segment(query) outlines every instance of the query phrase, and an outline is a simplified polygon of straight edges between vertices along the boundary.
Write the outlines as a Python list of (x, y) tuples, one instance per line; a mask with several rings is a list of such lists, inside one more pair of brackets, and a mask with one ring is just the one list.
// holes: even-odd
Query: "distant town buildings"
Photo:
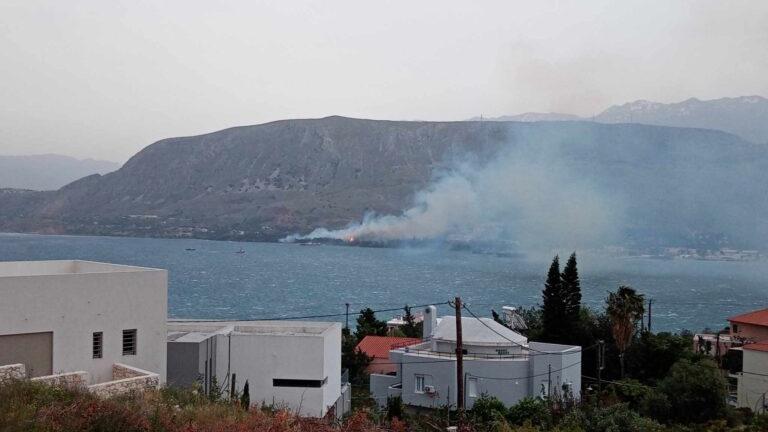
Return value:
[[(553, 344), (530, 342), (522, 335), (488, 318), (462, 317), (463, 330), (465, 406), (469, 409), (480, 396), (484, 394), (496, 397), (510, 406), (527, 396), (555, 397), (570, 396), (579, 397), (581, 390), (581, 347)], [(386, 405), (387, 398), (399, 396), (406, 405), (431, 408), (456, 405), (457, 390), (456, 355), (456, 321), (454, 316), (436, 317), (436, 308), (432, 305), (424, 310), (424, 340), (419, 344), (392, 349), (389, 353), (389, 361), (397, 366), (396, 370), (387, 374), (371, 374), (370, 379), (371, 396), (382, 406)]]

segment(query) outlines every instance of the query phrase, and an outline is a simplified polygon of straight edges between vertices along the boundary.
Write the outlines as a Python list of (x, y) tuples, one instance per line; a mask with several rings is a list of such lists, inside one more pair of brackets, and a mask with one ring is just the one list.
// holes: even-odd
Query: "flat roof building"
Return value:
[(249, 382), (250, 403), (285, 406), (301, 416), (324, 417), (332, 408), (338, 416), (351, 409), (350, 388), (341, 378), (341, 324), (324, 322), (251, 321), (168, 321), (168, 384), (177, 387), (188, 387), (198, 383), (206, 393), (219, 389), (224, 398), (232, 392), (240, 394), (246, 381)]
[(28, 377), (46, 376), (55, 373), (82, 371), (87, 373), (87, 384), (101, 383), (113, 380), (117, 363), (157, 374), (161, 383), (165, 381), (166, 361), (167, 276), (166, 270), (75, 260), (52, 261), (0, 262), (0, 365), (22, 364)]

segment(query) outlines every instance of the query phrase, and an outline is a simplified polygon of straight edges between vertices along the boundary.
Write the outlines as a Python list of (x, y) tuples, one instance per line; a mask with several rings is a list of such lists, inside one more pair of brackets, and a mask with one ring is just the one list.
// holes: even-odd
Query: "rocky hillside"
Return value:
[(574, 173), (587, 179), (625, 204), (631, 217), (622, 229), (632, 241), (678, 244), (704, 237), (751, 244), (768, 235), (768, 154), (765, 147), (748, 143), (732, 135), (716, 131), (622, 124), (611, 125), (586, 122), (394, 122), (331, 117), (311, 120), (290, 120), (229, 129), (200, 136), (165, 139), (145, 148), (114, 173), (85, 177), (55, 192), (39, 193), (7, 190), (0, 193), (0, 230), (136, 235), (185, 236), (274, 240), (290, 232), (306, 232), (319, 226), (342, 227), (369, 211), (397, 214), (411, 204), (414, 193), (428, 185), (433, 173), (468, 157), (481, 161), (493, 159), (501, 149), (526, 147), (562, 157)]
[(0, 156), (0, 188), (10, 188), (40, 190), (56, 190), (71, 182), (91, 174), (104, 174), (116, 170), (120, 167), (118, 163), (89, 159), (82, 160), (66, 156), (51, 154), (44, 155), (12, 156)]

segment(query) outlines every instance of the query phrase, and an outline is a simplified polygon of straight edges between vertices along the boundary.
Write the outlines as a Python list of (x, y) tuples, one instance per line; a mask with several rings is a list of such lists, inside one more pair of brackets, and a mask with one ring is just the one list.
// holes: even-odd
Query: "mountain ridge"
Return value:
[[(492, 160), (504, 149), (523, 149), (534, 158), (557, 154), (575, 174), (606, 190), (616, 190), (617, 202), (629, 202), (628, 211), (635, 215), (622, 229), (631, 241), (649, 243), (694, 244), (704, 238), (750, 245), (768, 233), (768, 222), (759, 215), (768, 213), (768, 202), (753, 197), (766, 195), (762, 185), (768, 184), (768, 155), (765, 148), (721, 131), (628, 124), (606, 124), (587, 122), (418, 122), (369, 120), (333, 116), (320, 119), (284, 120), (257, 125), (233, 127), (197, 136), (168, 138), (144, 148), (115, 172), (85, 177), (53, 192), (0, 192), (0, 229), (8, 231), (208, 238), (274, 241), (293, 232), (307, 232), (318, 227), (340, 228), (370, 213), (398, 215), (411, 206), (417, 193), (430, 185), (436, 173), (452, 170), (458, 162), (473, 160), (479, 165)], [(734, 227), (733, 220), (745, 222)]]

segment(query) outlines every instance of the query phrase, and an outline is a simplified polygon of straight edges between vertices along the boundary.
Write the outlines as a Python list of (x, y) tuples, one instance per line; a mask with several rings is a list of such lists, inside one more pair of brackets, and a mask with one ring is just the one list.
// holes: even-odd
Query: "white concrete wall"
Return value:
[[(541, 396), (542, 383), (547, 388), (547, 381), (551, 379), (551, 393), (553, 397), (557, 394), (562, 394), (562, 384), (571, 383), (574, 396), (578, 398), (581, 391), (581, 348), (563, 345), (531, 342), (529, 347), (535, 351), (531, 353), (532, 396)], [(544, 354), (540, 352), (554, 352), (551, 354)]]
[(758, 412), (764, 412), (762, 407), (764, 394), (768, 389), (768, 376), (763, 376), (768, 374), (768, 352), (744, 349), (742, 370), (750, 373), (741, 373), (738, 378), (737, 391), (737, 406), (749, 408)]
[[(218, 383), (223, 386), (227, 380), (227, 373), (236, 374), (236, 389), (240, 393), (247, 379), (249, 383), (250, 402), (255, 405), (263, 403), (286, 407), (302, 416), (321, 417), (335, 404), (341, 395), (341, 324), (334, 323), (321, 333), (308, 335), (304, 334), (281, 334), (243, 333), (235, 332), (230, 336), (223, 334), (215, 336), (215, 370)], [(320, 388), (274, 387), (272, 381), (276, 379), (297, 379), (320, 380), (327, 378), (327, 382)], [(202, 347), (200, 371), (203, 374), (206, 348)], [(227, 384), (226, 393), (230, 388)]]
[[(33, 263), (32, 267), (17, 263), (0, 263), (0, 335), (53, 331), (53, 372), (87, 371), (93, 383), (112, 380), (112, 364), (121, 363), (158, 373), (162, 382), (165, 382), (166, 360), (167, 273), (163, 270), (149, 269), (93, 263), (71, 264), (59, 261), (48, 263)], [(123, 329), (137, 329), (137, 354), (133, 356), (122, 356), (122, 333)], [(103, 331), (103, 359), (92, 359), (92, 332)], [(31, 275), (31, 271), (55, 273), (47, 275)], [(77, 272), (82, 271), (102, 271), (97, 273)], [(3, 276), (15, 272), (16, 276)]]

